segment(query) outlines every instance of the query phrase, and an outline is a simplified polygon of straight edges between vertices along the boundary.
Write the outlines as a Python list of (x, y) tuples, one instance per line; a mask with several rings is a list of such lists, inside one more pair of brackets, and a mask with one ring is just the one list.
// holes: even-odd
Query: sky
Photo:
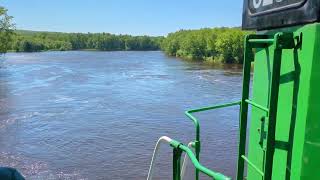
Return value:
[(0, 6), (7, 7), (9, 15), (13, 16), (17, 29), (41, 31), (68, 32), (106, 32), (116, 34), (147, 35), (158, 36), (167, 34), (182, 29), (196, 29), (208, 27), (219, 27), (223, 26), (228, 27), (241, 26), (242, 4), (244, 0), (0, 0)]

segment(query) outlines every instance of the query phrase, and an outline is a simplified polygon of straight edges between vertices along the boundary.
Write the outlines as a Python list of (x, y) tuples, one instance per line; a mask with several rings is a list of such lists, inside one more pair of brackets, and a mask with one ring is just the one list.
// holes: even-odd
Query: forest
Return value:
[(47, 32), (23, 31), (15, 31), (15, 35), (13, 39), (11, 50), (17, 52), (31, 52), (53, 50), (63, 51), (74, 50), (89, 50), (112, 51), (134, 51), (163, 50), (167, 55), (179, 57), (184, 59), (200, 61), (211, 63), (221, 62), (224, 63), (237, 63), (241, 64), (243, 60), (243, 42), (244, 36), (249, 33), (238, 28), (205, 28), (207, 29), (193, 30), (181, 30), (175, 33), (171, 33), (166, 37), (135, 36), (127, 35), (117, 35), (106, 33), (69, 33)]
[(184, 59), (194, 60), (212, 63), (220, 62), (225, 63), (237, 63), (241, 64), (243, 61), (243, 56), (244, 36), (251, 32), (243, 31), (239, 28), (204, 28), (206, 29), (194, 30), (181, 30), (175, 33), (171, 33), (163, 40), (162, 45), (162, 50), (167, 54), (173, 56), (180, 57)]
[(159, 50), (161, 42), (165, 38), (161, 37), (138, 36), (122, 35), (117, 35), (106, 33), (70, 33), (48, 32), (24, 31), (15, 31), (15, 35), (13, 39), (11, 50), (18, 52), (31, 52), (53, 50), (63, 51), (74, 50), (89, 50), (112, 51), (118, 51), (122, 50), (129, 51), (152, 50)]
[(19, 52), (35, 52), (53, 50), (58, 51), (81, 50), (117, 51), (139, 51), (160, 50), (164, 51), (167, 55), (172, 56), (179, 57), (183, 59), (198, 61), (209, 63), (234, 63), (243, 64), (243, 44), (244, 36), (249, 33), (238, 28), (207, 28), (196, 30), (182, 30), (169, 34), (165, 37), (161, 36), (157, 37), (147, 36), (116, 35), (108, 33), (70, 33), (15, 30), (15, 26), (12, 22), (12, 17), (7, 14), (7, 9), (0, 7), (0, 53), (4, 53), (8, 51)]

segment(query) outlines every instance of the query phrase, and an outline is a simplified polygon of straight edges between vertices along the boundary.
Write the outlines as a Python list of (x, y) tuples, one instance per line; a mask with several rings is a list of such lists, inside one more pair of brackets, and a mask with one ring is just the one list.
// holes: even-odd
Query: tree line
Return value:
[(241, 64), (243, 61), (243, 44), (244, 36), (249, 33), (238, 28), (205, 28), (207, 29), (193, 30), (181, 30), (175, 33), (171, 33), (166, 37), (135, 36), (125, 35), (117, 35), (106, 33), (66, 33), (23, 31), (16, 31), (13, 40), (11, 50), (18, 52), (30, 52), (52, 50), (58, 50), (62, 51), (73, 50), (89, 50), (114, 51), (123, 50), (127, 51), (150, 50), (163, 50), (167, 55), (179, 57), (186, 59), (202, 61), (212, 63), (220, 62), (227, 63), (237, 63)]
[(52, 50), (66, 51), (69, 50), (90, 50), (113, 51), (118, 51), (123, 50), (127, 51), (154, 50), (160, 50), (164, 37), (139, 36), (123, 35), (116, 35), (108, 33), (70, 33), (48, 32), (43, 32), (15, 30), (15, 26), (12, 22), (12, 16), (7, 15), (7, 9), (1, 6), (0, 7), (0, 53), (6, 53), (8, 50), (18, 52), (32, 52)]
[(11, 22), (13, 17), (8, 15), (7, 13), (7, 9), (4, 9), (6, 8), (0, 6), (0, 54), (6, 53), (11, 47), (11, 42), (13, 41), (14, 31), (14, 24)]
[(129, 51), (152, 50), (163, 50), (167, 55), (179, 57), (186, 59), (195, 60), (212, 63), (220, 62), (225, 63), (243, 63), (243, 44), (244, 36), (249, 33), (238, 28), (208, 28), (197, 30), (181, 30), (170, 34), (166, 37), (161, 37), (120, 35), (116, 35), (108, 33), (71, 33), (49, 32), (43, 32), (15, 30), (15, 26), (12, 22), (12, 17), (8, 15), (5, 8), (0, 6), (0, 54), (8, 51), (23, 52), (32, 52), (54, 50), (64, 51), (73, 50), (90, 50), (113, 51)]
[(244, 36), (250, 32), (243, 31), (239, 28), (204, 28), (206, 29), (194, 30), (181, 30), (175, 33), (171, 33), (166, 37), (162, 43), (162, 48), (165, 53), (172, 56), (181, 57), (181, 58), (208, 62), (239, 63), (243, 63), (243, 56)]
[(47, 32), (21, 31), (16, 31), (13, 41), (11, 49), (17, 52), (31, 52), (53, 50), (65, 51), (72, 50), (90, 50), (113, 51), (118, 51), (122, 50), (129, 51), (133, 50), (137, 51), (142, 50), (159, 50), (163, 37), (138, 36), (122, 35), (117, 35), (106, 33), (69, 33)]

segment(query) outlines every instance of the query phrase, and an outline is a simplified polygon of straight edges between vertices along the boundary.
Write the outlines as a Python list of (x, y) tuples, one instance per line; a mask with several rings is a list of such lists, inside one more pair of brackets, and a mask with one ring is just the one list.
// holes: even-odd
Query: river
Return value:
[[(240, 100), (242, 75), (240, 68), (234, 66), (210, 67), (200, 64), (188, 62), (166, 56), (161, 52), (97, 52), (71, 51), (65, 52), (18, 53), (9, 53), (1, 57), (0, 72), (0, 166), (11, 166), (17, 168), (28, 179), (146, 179), (147, 173), (155, 143), (160, 136), (166, 135), (186, 143), (194, 139), (195, 134), (192, 122), (184, 116), (184, 111), (193, 108)], [(238, 108), (229, 108), (197, 114), (200, 120), (202, 141), (201, 163), (210, 168), (232, 177), (236, 174), (238, 123)], [(172, 175), (172, 149), (168, 146), (163, 146), (155, 169), (155, 179), (170, 179)], [(192, 179), (193, 169), (188, 166), (188, 179)]]

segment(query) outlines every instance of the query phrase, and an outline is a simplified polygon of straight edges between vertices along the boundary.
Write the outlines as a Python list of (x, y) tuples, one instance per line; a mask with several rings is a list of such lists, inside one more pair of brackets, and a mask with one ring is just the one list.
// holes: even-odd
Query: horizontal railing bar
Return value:
[(185, 111), (185, 115), (190, 119), (192, 120), (195, 126), (196, 130), (196, 141), (200, 142), (200, 129), (199, 120), (191, 114), (193, 113), (205, 111), (210, 110), (222, 108), (229, 107), (237, 105), (240, 105), (241, 101), (238, 101), (236, 102), (229, 103), (218, 105), (206, 107)]
[[(190, 119), (192, 120), (195, 126), (196, 132), (196, 143), (199, 143), (200, 139), (200, 127), (199, 120), (191, 114), (193, 113), (200, 112), (204, 111), (217, 109), (222, 108), (229, 107), (237, 105), (240, 105), (241, 101), (237, 101), (237, 102), (228, 103), (219, 105), (211, 106), (195, 109), (190, 110), (186, 111), (185, 110), (185, 115)], [(198, 149), (197, 147), (196, 149)]]
[(250, 161), (249, 160), (248, 158), (243, 155), (240, 157), (242, 158), (255, 170), (262, 176), (264, 176), (264, 173)]
[(274, 39), (249, 39), (249, 42), (252, 43), (258, 43), (269, 44), (273, 44), (274, 43)]
[(210, 110), (222, 108), (233, 106), (238, 105), (240, 105), (241, 101), (239, 101), (235, 102), (229, 103), (218, 105), (213, 106), (205, 107), (200, 108), (186, 111), (186, 114), (189, 114), (198, 112)]
[(269, 113), (269, 109), (258, 104), (248, 99), (246, 100), (245, 101), (245, 102), (251, 105), (264, 111), (268, 113)]
[[(196, 154), (197, 161), (198, 159), (199, 161), (199, 156), (201, 147), (200, 138), (200, 124), (198, 119), (194, 116), (191, 114), (193, 113), (205, 111), (217, 109), (222, 108), (229, 107), (242, 104), (241, 103), (241, 101), (237, 101), (237, 102), (228, 103), (219, 105), (212, 106), (195, 109), (190, 110), (186, 111), (185, 110), (185, 115), (191, 120), (193, 121), (195, 128), (196, 134), (196, 138), (194, 142), (194, 146)], [(198, 176), (198, 171), (196, 171), (196, 179)]]

